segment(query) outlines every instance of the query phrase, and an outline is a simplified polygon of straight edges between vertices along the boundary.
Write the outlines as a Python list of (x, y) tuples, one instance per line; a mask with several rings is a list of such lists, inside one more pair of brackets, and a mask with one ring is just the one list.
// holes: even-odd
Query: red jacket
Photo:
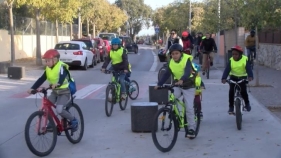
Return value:
[(186, 51), (186, 50), (191, 48), (191, 41), (189, 40), (182, 40), (183, 44), (183, 52), (187, 53), (191, 53)]

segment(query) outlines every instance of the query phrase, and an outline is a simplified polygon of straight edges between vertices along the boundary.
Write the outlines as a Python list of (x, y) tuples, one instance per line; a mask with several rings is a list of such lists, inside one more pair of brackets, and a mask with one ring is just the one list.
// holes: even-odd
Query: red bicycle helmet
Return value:
[(183, 31), (185, 32), (182, 32), (182, 36), (185, 37), (187, 37), (189, 35), (187, 31)]
[(55, 58), (59, 58), (60, 56), (59, 52), (55, 49), (51, 49), (47, 50), (43, 56), (43, 59), (50, 59)]
[(243, 50), (240, 46), (236, 45), (237, 46), (233, 46), (231, 49), (231, 50), (235, 50), (241, 53), (243, 53)]

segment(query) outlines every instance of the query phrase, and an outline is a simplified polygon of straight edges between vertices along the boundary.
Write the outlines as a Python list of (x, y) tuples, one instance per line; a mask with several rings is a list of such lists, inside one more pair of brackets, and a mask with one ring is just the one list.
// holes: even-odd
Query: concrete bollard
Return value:
[[(131, 130), (134, 132), (151, 132), (153, 126), (153, 122), (156, 112), (157, 114), (158, 108), (158, 104), (155, 102), (135, 102), (131, 104)], [(157, 126), (156, 127), (157, 129)]]

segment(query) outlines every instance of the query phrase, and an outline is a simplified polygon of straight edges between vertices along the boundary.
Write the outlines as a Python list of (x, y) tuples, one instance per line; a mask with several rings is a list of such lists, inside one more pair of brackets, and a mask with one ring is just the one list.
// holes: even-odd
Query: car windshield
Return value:
[(58, 43), (60, 44), (56, 44), (55, 49), (60, 50), (80, 50), (80, 48), (79, 44), (67, 43)]
[(114, 38), (115, 38), (114, 34), (100, 34), (99, 37), (105, 40), (109, 40), (110, 41)]
[(92, 48), (93, 46), (92, 42), (89, 40), (73, 40), (76, 41), (81, 41), (85, 43), (87, 47), (88, 48)]

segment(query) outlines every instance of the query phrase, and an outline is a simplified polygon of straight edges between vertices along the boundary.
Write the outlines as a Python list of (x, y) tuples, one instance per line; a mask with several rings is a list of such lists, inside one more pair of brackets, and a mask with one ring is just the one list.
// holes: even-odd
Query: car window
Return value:
[(99, 45), (100, 44), (100, 40), (99, 39), (95, 39), (95, 42)]
[(83, 42), (82, 47), (84, 50), (88, 50), (89, 49), (85, 43), (84, 44)]
[(99, 37), (105, 40), (109, 40), (110, 42), (114, 37), (115, 39), (115, 35), (113, 34), (100, 34)]
[(81, 41), (85, 43), (88, 48), (89, 48), (93, 47), (92, 42), (89, 40), (73, 40), (76, 41)]
[(79, 44), (67, 43), (59, 43), (61, 44), (56, 44), (55, 49), (60, 50), (80, 50), (80, 45)]

